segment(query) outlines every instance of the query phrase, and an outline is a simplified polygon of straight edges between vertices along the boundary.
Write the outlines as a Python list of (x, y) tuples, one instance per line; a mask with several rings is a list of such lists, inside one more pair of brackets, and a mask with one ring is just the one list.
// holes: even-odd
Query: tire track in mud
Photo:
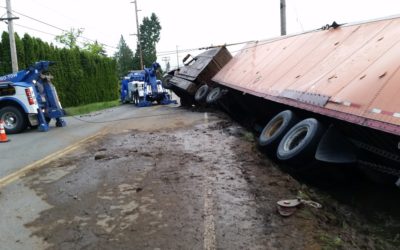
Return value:
[(216, 237), (215, 226), (214, 209), (213, 192), (209, 180), (207, 180), (206, 183), (205, 187), (204, 204), (204, 212), (205, 216), (204, 221), (204, 249), (208, 250), (212, 250), (216, 249)]

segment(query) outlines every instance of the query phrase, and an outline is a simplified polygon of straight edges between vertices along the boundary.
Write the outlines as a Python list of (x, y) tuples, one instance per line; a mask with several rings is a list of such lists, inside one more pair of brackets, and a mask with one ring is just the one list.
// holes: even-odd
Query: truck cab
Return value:
[(36, 94), (35, 96), (34, 85), (23, 82), (14, 83), (12, 82), (0, 82), (0, 118), (4, 123), (4, 125), (6, 132), (11, 134), (18, 133), (25, 129), (29, 126), (34, 127), (39, 125), (38, 116), (38, 112), (39, 106), (36, 100)]

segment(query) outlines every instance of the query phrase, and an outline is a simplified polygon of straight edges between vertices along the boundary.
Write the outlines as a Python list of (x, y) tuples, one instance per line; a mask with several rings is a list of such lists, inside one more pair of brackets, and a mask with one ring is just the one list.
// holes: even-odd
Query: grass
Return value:
[(321, 234), (319, 238), (319, 239), (322, 243), (322, 249), (328, 250), (339, 249), (343, 249), (343, 242), (341, 238), (337, 236), (333, 236), (325, 234)]
[(103, 102), (93, 103), (85, 105), (75, 107), (71, 107), (65, 108), (65, 110), (68, 116), (72, 116), (84, 114), (109, 108), (117, 106), (121, 105), (120, 104), (119, 100), (115, 100), (113, 101)]

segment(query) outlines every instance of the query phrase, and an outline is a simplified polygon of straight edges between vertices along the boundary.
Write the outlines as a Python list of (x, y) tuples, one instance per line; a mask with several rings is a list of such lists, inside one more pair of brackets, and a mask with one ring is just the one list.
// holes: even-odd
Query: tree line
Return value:
[[(113, 57), (107, 57), (104, 48), (97, 41), (93, 43), (86, 43), (81, 49), (77, 44), (77, 39), (82, 34), (83, 30), (72, 29), (55, 38), (57, 42), (64, 44), (64, 48), (55, 47), (52, 43), (43, 42), (40, 38), (31, 37), (28, 33), (21, 38), (16, 32), (15, 37), (19, 69), (26, 69), (37, 61), (46, 60), (57, 63), (49, 69), (54, 77), (53, 83), (57, 89), (58, 95), (63, 106), (65, 107), (76, 106), (97, 102), (109, 101), (118, 99), (119, 93), (119, 82), (118, 78), (124, 76), (131, 70), (136, 70), (140, 69), (139, 51), (137, 47), (135, 53), (129, 48), (122, 35), (117, 50)], [(160, 38), (161, 25), (157, 17), (153, 12), (150, 17), (144, 17), (142, 23), (139, 28), (141, 33), (140, 40), (142, 47), (145, 66), (150, 67), (153, 62), (157, 59), (156, 54), (156, 44)], [(7, 32), (3, 32), (1, 37), (0, 46), (0, 76), (12, 73), (10, 50), (9, 37)]]
[[(62, 105), (66, 107), (75, 106), (96, 102), (110, 101), (118, 99), (118, 80), (116, 70), (116, 63), (114, 59), (93, 54), (87, 51), (82, 51), (77, 48), (70, 49), (64, 48), (59, 48), (40, 39), (32, 37), (26, 34), (21, 38), (18, 34), (15, 34), (18, 62), (19, 69), (26, 69), (31, 65), (38, 61), (45, 60), (53, 61), (57, 64), (51, 67), (51, 73), (54, 77), (53, 83), (56, 87)], [(1, 37), (0, 48), (0, 76), (12, 73), (9, 39), (8, 32), (3, 32)]]

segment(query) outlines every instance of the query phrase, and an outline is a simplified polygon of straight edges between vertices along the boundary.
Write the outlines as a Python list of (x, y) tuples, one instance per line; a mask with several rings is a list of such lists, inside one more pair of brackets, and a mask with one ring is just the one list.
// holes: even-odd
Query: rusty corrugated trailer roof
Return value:
[(400, 135), (400, 17), (392, 18), (342, 26), (335, 29), (319, 30), (272, 40), (268, 40), (249, 43), (214, 77), (213, 81), (250, 94), (290, 105), (391, 133)]

